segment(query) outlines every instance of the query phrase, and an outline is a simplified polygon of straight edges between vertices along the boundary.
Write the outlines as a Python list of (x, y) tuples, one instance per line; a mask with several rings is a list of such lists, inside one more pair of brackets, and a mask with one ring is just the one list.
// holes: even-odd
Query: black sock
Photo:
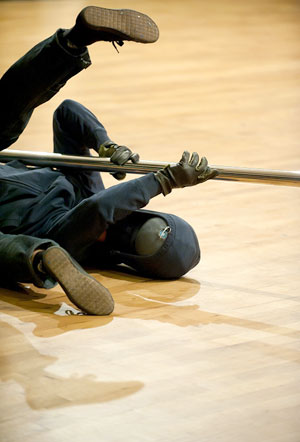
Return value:
[(35, 254), (33, 261), (32, 266), (34, 270), (37, 274), (45, 276), (46, 272), (43, 267), (43, 263), (42, 256), (44, 251), (39, 251), (39, 252)]

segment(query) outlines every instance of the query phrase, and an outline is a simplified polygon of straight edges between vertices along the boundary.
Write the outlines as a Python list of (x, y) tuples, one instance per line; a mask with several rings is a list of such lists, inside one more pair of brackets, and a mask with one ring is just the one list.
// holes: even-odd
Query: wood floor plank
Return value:
[[(118, 441), (147, 442), (300, 442), (300, 378), (300, 316), (299, 312), (300, 276), (300, 245), (299, 234), (300, 192), (298, 188), (211, 181), (193, 188), (173, 191), (167, 198), (160, 196), (151, 201), (149, 208), (177, 214), (192, 224), (198, 236), (202, 253), (201, 263), (179, 281), (155, 281), (132, 275), (91, 269), (91, 273), (111, 290), (117, 305), (110, 317), (81, 316), (58, 286), (49, 291), (28, 285), (16, 290), (0, 289), (0, 392), (0, 439), (4, 442)], [(13, 149), (52, 151), (52, 113), (65, 98), (77, 100), (91, 109), (105, 125), (112, 139), (139, 152), (144, 160), (177, 161), (185, 148), (206, 155), (210, 164), (281, 169), (300, 169), (299, 145), (300, 141), (300, 6), (297, 0), (254, 0), (250, 2), (229, 0), (143, 1), (107, 0), (103, 7), (139, 9), (153, 17), (160, 27), (160, 40), (152, 45), (126, 43), (117, 54), (110, 43), (98, 43), (89, 47), (93, 65), (71, 80), (53, 99), (36, 110), (27, 128)], [(70, 27), (81, 8), (89, 4), (86, 0), (76, 1), (0, 1), (0, 68), (2, 73), (26, 51), (60, 27)], [(116, 184), (112, 177), (104, 176), (106, 186)]]

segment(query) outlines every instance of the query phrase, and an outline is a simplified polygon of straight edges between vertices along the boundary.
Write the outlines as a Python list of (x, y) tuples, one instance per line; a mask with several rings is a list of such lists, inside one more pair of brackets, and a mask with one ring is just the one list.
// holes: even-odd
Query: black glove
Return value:
[[(128, 147), (124, 146), (120, 146), (115, 143), (111, 141), (106, 141), (98, 148), (99, 157), (105, 157), (110, 159), (114, 164), (123, 165), (130, 160), (134, 163), (137, 163), (139, 160), (139, 155), (131, 151)], [(126, 174), (123, 172), (115, 172), (111, 174), (118, 180), (121, 180), (125, 178)]]
[(183, 188), (189, 186), (193, 186), (206, 181), (209, 179), (214, 178), (218, 173), (216, 169), (211, 169), (208, 165), (207, 159), (203, 156), (199, 164), (199, 156), (195, 151), (190, 158), (190, 152), (184, 151), (180, 162), (173, 166), (168, 165), (163, 169), (159, 170), (155, 175), (161, 186), (162, 192), (165, 196), (170, 193), (173, 188)]

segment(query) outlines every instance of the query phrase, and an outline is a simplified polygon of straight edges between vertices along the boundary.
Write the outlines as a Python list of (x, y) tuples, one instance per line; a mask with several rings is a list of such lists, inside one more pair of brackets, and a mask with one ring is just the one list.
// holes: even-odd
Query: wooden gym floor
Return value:
[[(72, 306), (59, 287), (47, 291), (26, 285), (18, 291), (0, 289), (1, 319), (1, 367), (0, 438), (2, 442), (59, 442), (63, 441), (118, 442), (300, 442), (300, 311), (299, 221), (300, 209), (300, 188), (212, 181), (194, 188), (174, 191), (166, 198), (160, 196), (152, 201), (148, 208), (176, 213), (194, 225), (202, 248), (202, 262), (179, 281), (162, 282), (110, 272), (92, 271), (93, 275), (110, 289), (116, 301), (115, 312), (109, 317), (65, 316)], [(125, 44), (118, 55), (110, 43), (100, 43), (89, 47), (93, 66), (72, 79), (52, 101), (37, 109), (28, 127), (13, 149), (51, 151), (51, 120), (53, 111), (64, 98), (71, 98), (81, 102), (97, 114), (115, 141), (129, 146), (140, 153), (142, 159), (176, 161), (184, 149), (195, 150), (208, 157), (210, 164), (300, 170), (300, 4), (298, 0), (185, 0), (115, 0), (106, 0), (101, 6), (107, 7), (139, 9), (154, 18), (161, 30), (160, 40), (154, 45)], [(0, 1), (0, 60), (2, 73), (26, 51), (60, 27), (71, 27), (77, 13), (90, 2), (76, 1)], [(110, 176), (105, 176), (106, 185), (116, 184)]]

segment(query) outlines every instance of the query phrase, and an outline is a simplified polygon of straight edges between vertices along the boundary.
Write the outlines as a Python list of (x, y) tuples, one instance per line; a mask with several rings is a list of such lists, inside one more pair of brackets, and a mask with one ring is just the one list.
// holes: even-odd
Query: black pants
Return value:
[[(0, 234), (0, 275), (11, 274), (16, 281), (31, 281), (40, 286), (47, 286), (45, 282), (41, 282), (34, 274), (29, 257), (35, 249), (58, 243), (72, 254), (78, 260), (86, 259), (91, 250), (95, 253), (95, 242), (102, 232), (127, 217), (131, 220), (134, 213), (148, 203), (150, 199), (161, 192), (160, 186), (152, 173), (105, 190), (99, 172), (76, 172), (64, 171), (68, 179), (74, 186), (74, 193), (78, 188), (82, 197), (70, 206), (63, 204), (56, 216), (51, 218), (51, 223), (37, 223), (38, 228), (29, 230), (22, 224), (13, 232), (19, 234)], [(68, 53), (60, 44), (59, 37), (62, 31), (58, 31), (55, 35), (37, 45), (9, 69), (0, 81), (0, 98), (7, 107), (7, 112), (0, 128), (0, 145), (2, 149), (12, 144), (19, 136), (26, 126), (35, 107), (48, 100), (64, 85), (67, 80), (91, 63), (87, 51), (77, 56)], [(54, 133), (54, 151), (65, 154), (90, 155), (90, 151), (109, 138), (104, 127), (93, 114), (81, 105), (71, 100), (65, 100), (55, 112), (53, 121)], [(153, 214), (169, 217), (167, 221), (174, 224), (172, 237), (160, 254), (160, 260), (156, 257), (142, 258), (129, 256), (129, 263), (140, 270), (157, 277), (179, 277), (199, 261), (199, 247), (194, 233), (190, 234), (191, 227), (173, 215), (159, 214)], [(193, 258), (184, 254), (184, 264), (176, 267), (178, 260), (178, 253), (169, 253), (174, 249), (176, 225), (180, 223), (181, 227), (176, 230), (181, 232), (183, 250), (188, 250), (188, 242), (192, 243)], [(107, 256), (107, 246), (97, 245), (101, 256)], [(36, 205), (33, 211), (39, 219), (42, 203)], [(173, 263), (164, 262), (163, 255), (169, 260), (176, 255)], [(151, 212), (145, 210), (145, 216), (152, 216)]]
[(41, 42), (34, 47), (9, 68), (0, 81), (1, 116), (0, 121), (0, 150), (6, 148), (15, 142), (23, 131), (27, 124), (35, 108), (52, 98), (65, 84), (69, 79), (91, 64), (90, 58), (87, 50), (80, 55), (73, 55), (64, 49), (59, 40), (63, 30), (58, 30), (54, 35)]
[[(57, 33), (40, 43), (33, 48), (13, 65), (3, 76), (0, 81), (1, 114), (0, 119), (0, 151), (16, 141), (26, 126), (35, 108), (48, 100), (57, 93), (67, 80), (91, 64), (88, 52), (75, 56), (66, 51), (60, 43), (59, 38), (63, 31), (59, 29)], [(13, 235), (0, 233), (0, 279), (10, 279), (16, 281), (33, 282), (38, 286), (49, 286), (46, 281), (42, 281), (34, 271), (31, 264), (30, 258), (34, 250), (39, 248), (43, 249), (55, 244), (56, 242), (23, 235)]]

